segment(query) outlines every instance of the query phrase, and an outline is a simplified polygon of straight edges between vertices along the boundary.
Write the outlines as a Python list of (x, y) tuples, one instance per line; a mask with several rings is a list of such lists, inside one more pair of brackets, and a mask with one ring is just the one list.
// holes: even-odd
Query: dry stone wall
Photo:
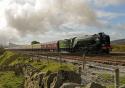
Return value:
[(42, 72), (36, 68), (35, 68), (32, 66), (28, 64), (15, 64), (17, 65), (10, 66), (6, 65), (0, 66), (0, 71), (14, 71), (16, 75), (24, 75), (25, 80), (24, 84), (24, 88), (58, 88), (62, 86), (64, 82), (65, 83), (68, 82), (80, 84), (81, 83), (81, 79), (80, 75), (72, 71), (61, 71), (63, 70), (53, 73), (52, 74), (49, 70), (47, 73)]
[(80, 84), (81, 83), (81, 79), (80, 75), (76, 74), (75, 72), (67, 71), (60, 71), (56, 73), (51, 73), (49, 74), (40, 72), (36, 72), (36, 73), (32, 75), (30, 74), (25, 74), (27, 75), (25, 81), (24, 87), (27, 88), (59, 88), (64, 84), (62, 83), (68, 82)]
[[(24, 88), (81, 88), (80, 86), (81, 82), (81, 78), (80, 74), (78, 74), (73, 71), (67, 71), (61, 70), (57, 72), (53, 73), (49, 71), (45, 73), (46, 72), (42, 72), (38, 69), (28, 64), (15, 64), (17, 65), (10, 66), (6, 65), (0, 66), (0, 71), (14, 71), (16, 75), (24, 75), (25, 80), (24, 81)], [(106, 87), (99, 84), (93, 83), (92, 83), (86, 86), (88, 87), (85, 88), (106, 88)]]

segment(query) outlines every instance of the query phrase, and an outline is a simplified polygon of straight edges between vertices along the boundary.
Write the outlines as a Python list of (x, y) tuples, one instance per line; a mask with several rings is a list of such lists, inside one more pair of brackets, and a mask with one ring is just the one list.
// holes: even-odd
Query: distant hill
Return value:
[(120, 40), (115, 40), (111, 41), (111, 44), (118, 44), (122, 45), (125, 44), (125, 39), (118, 39)]

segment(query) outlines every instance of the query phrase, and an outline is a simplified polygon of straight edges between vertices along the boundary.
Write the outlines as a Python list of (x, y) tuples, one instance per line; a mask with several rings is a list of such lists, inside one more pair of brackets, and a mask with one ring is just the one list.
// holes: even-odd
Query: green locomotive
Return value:
[(107, 35), (104, 33), (100, 33), (92, 35), (87, 35), (80, 37), (76, 37), (69, 39), (62, 40), (58, 41), (59, 52), (63, 51), (72, 52), (81, 52), (96, 53), (106, 53), (108, 54), (110, 52), (111, 48), (110, 43), (110, 39), (109, 35)]

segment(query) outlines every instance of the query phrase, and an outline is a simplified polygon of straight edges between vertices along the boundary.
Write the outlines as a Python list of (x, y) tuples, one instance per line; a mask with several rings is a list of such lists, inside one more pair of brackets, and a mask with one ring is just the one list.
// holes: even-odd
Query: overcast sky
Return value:
[(6, 44), (9, 42), (20, 44), (27, 44), (31, 42), (32, 40), (36, 40), (42, 42), (52, 41), (71, 37), (77, 35), (93, 34), (96, 33), (100, 32), (104, 32), (110, 35), (112, 40), (125, 38), (125, 0), (0, 0), (0, 44)]

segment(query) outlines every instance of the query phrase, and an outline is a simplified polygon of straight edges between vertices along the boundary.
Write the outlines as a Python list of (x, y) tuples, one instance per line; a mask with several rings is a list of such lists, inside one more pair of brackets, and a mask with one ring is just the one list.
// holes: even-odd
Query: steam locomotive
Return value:
[(110, 39), (109, 35), (106, 35), (106, 34), (102, 32), (97, 34), (91, 35), (87, 35), (79, 37), (75, 37), (68, 39), (61, 40), (52, 42), (38, 44), (28, 45), (20, 45), (12, 47), (8, 47), (7, 50), (19, 50), (26, 51), (37, 50), (42, 51), (57, 52), (66, 52), (73, 53), (80, 52), (85, 53), (83, 52), (90, 53), (95, 53), (93, 54), (104, 53), (109, 54), (111, 49), (110, 43)]

